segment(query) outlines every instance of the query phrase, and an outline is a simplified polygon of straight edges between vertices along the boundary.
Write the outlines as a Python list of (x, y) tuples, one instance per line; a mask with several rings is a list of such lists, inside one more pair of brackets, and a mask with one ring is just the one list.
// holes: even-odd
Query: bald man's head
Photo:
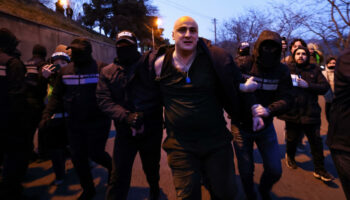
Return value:
[(194, 24), (198, 31), (198, 25), (196, 21), (192, 18), (188, 16), (183, 16), (178, 19), (176, 21), (174, 25), (173, 30), (174, 31), (180, 26), (182, 25), (180, 24), (187, 23), (192, 23)]
[(194, 51), (197, 45), (198, 37), (198, 25), (194, 19), (188, 16), (185, 16), (181, 17), (175, 22), (174, 27), (172, 34), (173, 39), (175, 42), (175, 47), (177, 50), (184, 51)]

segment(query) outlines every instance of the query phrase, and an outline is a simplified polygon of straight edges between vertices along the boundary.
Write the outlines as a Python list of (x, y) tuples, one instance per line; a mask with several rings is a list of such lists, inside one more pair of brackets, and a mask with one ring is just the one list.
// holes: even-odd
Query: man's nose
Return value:
[(185, 33), (185, 37), (190, 37), (191, 35), (190, 29), (187, 29)]

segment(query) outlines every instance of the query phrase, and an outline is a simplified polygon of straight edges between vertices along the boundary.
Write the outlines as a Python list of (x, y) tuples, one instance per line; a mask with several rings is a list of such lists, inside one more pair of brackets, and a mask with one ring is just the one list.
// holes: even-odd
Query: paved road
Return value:
[[(296, 158), (299, 168), (295, 170), (287, 168), (284, 162), (285, 145), (284, 140), (284, 122), (277, 120), (274, 121), (280, 146), (283, 171), (282, 179), (273, 187), (273, 199), (294, 200), (298, 199), (313, 200), (345, 200), (337, 174), (332, 162), (329, 151), (326, 146), (324, 152), (326, 169), (330, 171), (336, 178), (333, 182), (327, 184), (313, 177), (313, 166), (307, 141), (304, 137), (304, 142), (307, 146), (308, 152), (298, 155)], [(26, 180), (24, 184), (25, 188), (25, 194), (29, 199), (44, 200), (52, 199), (53, 200), (74, 200), (82, 192), (76, 175), (75, 174), (71, 161), (66, 161), (67, 173), (65, 182), (59, 187), (52, 185), (54, 178), (50, 161), (39, 163), (31, 163)], [(137, 156), (134, 164), (132, 182), (128, 200), (143, 200), (148, 198), (148, 187), (145, 176), (143, 173), (140, 158)], [(162, 200), (175, 200), (175, 191), (172, 181), (171, 172), (167, 164), (166, 153), (162, 150), (161, 167), (161, 175), (160, 184), (162, 191)], [(97, 165), (93, 165), (92, 171), (95, 178), (94, 180), (97, 187), (97, 193), (96, 200), (100, 200), (104, 199), (107, 173), (103, 168)], [(258, 183), (263, 169), (261, 157), (256, 149), (255, 151), (255, 182)], [(110, 153), (112, 152), (114, 136), (115, 132), (112, 131), (110, 139), (108, 141), (106, 149)], [(325, 141), (325, 134), (327, 130), (327, 123), (323, 116), (322, 120), (321, 131), (322, 137)], [(244, 199), (244, 196), (237, 171), (236, 173), (240, 191), (237, 195), (237, 199)], [(210, 198), (206, 190), (202, 189), (203, 200), (209, 200)]]

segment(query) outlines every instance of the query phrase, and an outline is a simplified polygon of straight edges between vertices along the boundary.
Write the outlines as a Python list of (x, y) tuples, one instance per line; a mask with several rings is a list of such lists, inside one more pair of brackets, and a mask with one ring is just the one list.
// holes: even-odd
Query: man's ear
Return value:
[(175, 40), (174, 37), (174, 31), (172, 31), (172, 39)]

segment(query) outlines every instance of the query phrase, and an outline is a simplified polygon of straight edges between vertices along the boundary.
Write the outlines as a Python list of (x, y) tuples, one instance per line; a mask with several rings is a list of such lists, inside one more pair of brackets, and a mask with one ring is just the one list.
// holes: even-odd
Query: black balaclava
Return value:
[(70, 45), (70, 46), (67, 47), (67, 49), (72, 49), (71, 57), (71, 61), (73, 61), (78, 67), (85, 66), (84, 64), (91, 62), (92, 58), (91, 54), (92, 52), (92, 47), (90, 42), (85, 38), (76, 38), (78, 39), (74, 39)]
[(333, 60), (337, 60), (336, 59), (335, 57), (331, 57), (327, 59), (326, 65), (327, 69), (332, 70), (333, 70), (335, 69), (335, 65), (331, 64), (332, 65), (328, 64)]
[(246, 56), (250, 55), (250, 49), (251, 48), (247, 47), (243, 49), (239, 49), (238, 54), (241, 56)]
[(259, 47), (259, 55), (257, 59), (257, 61), (258, 65), (264, 69), (270, 69), (275, 67), (279, 65), (280, 64), (281, 46), (281, 45), (276, 42), (272, 40), (265, 40), (267, 41), (263, 41)]
[(119, 47), (116, 47), (117, 57), (118, 63), (124, 66), (129, 66), (136, 62), (139, 58), (140, 57), (140, 53), (137, 50), (137, 45), (133, 45), (133, 44), (131, 45)]
[[(310, 64), (310, 53), (307, 47), (301, 46), (300, 46), (294, 51), (293, 56), (293, 62), (295, 62), (297, 67), (304, 67)], [(301, 49), (302, 49), (306, 52), (307, 58), (305, 62), (301, 64), (298, 64), (295, 59), (295, 55), (297, 51), (297, 50)]]
[(19, 42), (14, 34), (9, 30), (5, 28), (1, 28), (0, 31), (0, 50), (8, 54), (13, 54), (16, 50), (16, 48), (19, 43)]

